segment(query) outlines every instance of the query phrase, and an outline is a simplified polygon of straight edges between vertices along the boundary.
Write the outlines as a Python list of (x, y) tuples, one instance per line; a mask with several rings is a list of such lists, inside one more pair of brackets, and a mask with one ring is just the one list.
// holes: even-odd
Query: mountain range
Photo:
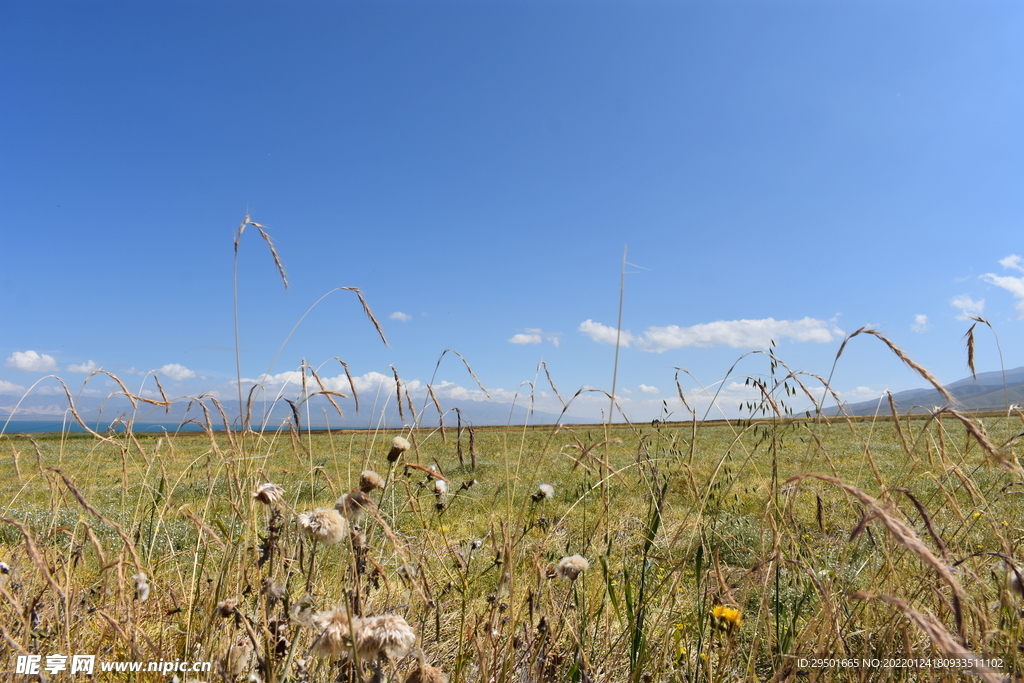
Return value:
[[(90, 427), (102, 431), (118, 419), (130, 420), (135, 424), (163, 425), (170, 429), (191, 420), (204, 424), (205, 420), (202, 407), (188, 399), (177, 399), (168, 409), (141, 402), (136, 409), (122, 393), (106, 397), (82, 396), (75, 399), (76, 411)], [(312, 397), (307, 403), (296, 405), (300, 427), (354, 429), (379, 428), (394, 428), (414, 423), (407, 405), (402, 416), (391, 401), (385, 411), (362, 400), (358, 412), (352, 399), (335, 398), (342, 415), (322, 395)], [(455, 427), (461, 418), (462, 425), (553, 424), (559, 421), (559, 415), (508, 403), (465, 400), (443, 406), (445, 427)], [(73, 422), (66, 397), (62, 394), (31, 394), (23, 398), (19, 406), (16, 399), (0, 400), (0, 421), (12, 418), (19, 422), (59, 423), (66, 416), (67, 422)], [(294, 420), (293, 408), (283, 399), (275, 403), (258, 401), (253, 403), (250, 421), (255, 426), (263, 424), (272, 429)], [(439, 423), (439, 415), (433, 403), (423, 404), (423, 399), (414, 400), (418, 423), (424, 427), (436, 427)], [(239, 400), (221, 400), (221, 404), (231, 426), (238, 426)], [(204, 399), (213, 428), (223, 428), (223, 419), (211, 400)], [(565, 416), (562, 423), (587, 423), (595, 421), (577, 416)]]
[[(1006, 411), (1009, 406), (1024, 404), (1024, 366), (1009, 370), (978, 373), (976, 377), (968, 377), (944, 386), (956, 401), (950, 406), (958, 410), (976, 412), (997, 411)], [(949, 404), (943, 395), (933, 387), (902, 391), (892, 395), (898, 413), (926, 413)], [(883, 397), (880, 404), (879, 399), (843, 405), (843, 411), (849, 415), (889, 414), (890, 410), (887, 400)], [(840, 414), (838, 407), (824, 411), (830, 415)]]

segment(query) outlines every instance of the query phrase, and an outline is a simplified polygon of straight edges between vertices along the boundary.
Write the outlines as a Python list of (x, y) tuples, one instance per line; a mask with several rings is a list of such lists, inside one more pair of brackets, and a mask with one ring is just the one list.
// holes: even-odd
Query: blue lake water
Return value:
[[(84, 429), (74, 421), (67, 422), (59, 421), (31, 420), (11, 420), (4, 431), (5, 420), (0, 419), (0, 428), (5, 434), (26, 433), (52, 433), (56, 432), (85, 433)], [(176, 423), (171, 424), (149, 423), (136, 423), (133, 427), (133, 431), (159, 433), (181, 431), (201, 431), (201, 427), (195, 424), (180, 426)], [(91, 428), (100, 433), (105, 433), (109, 426), (109, 421), (99, 423), (88, 423)], [(125, 426), (118, 424), (115, 431), (123, 431)], [(221, 430), (215, 427), (216, 432)]]

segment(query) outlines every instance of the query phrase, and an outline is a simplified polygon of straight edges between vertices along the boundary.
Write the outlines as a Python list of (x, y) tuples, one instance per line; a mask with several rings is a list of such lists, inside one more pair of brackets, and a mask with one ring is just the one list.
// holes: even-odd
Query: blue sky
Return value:
[[(845, 332), (873, 324), (945, 382), (966, 376), (964, 312), (988, 318), (999, 335), (1007, 367), (1024, 366), (1024, 276), (1020, 225), (1024, 216), (1024, 6), (1007, 2), (585, 3), (581, 2), (203, 3), (2, 2), (0, 28), (0, 263), (0, 405), (11, 405), (42, 376), (56, 373), (77, 389), (92, 368), (105, 368), (144, 392), (155, 388), (146, 373), (155, 369), (171, 395), (235, 394), (231, 239), (247, 211), (275, 240), (292, 286), (284, 291), (266, 246), (251, 227), (242, 237), (238, 274), (242, 375), (250, 379), (294, 371), (304, 358), (330, 378), (344, 377), (333, 357), (343, 357), (366, 388), (394, 369), (420, 394), (445, 348), (460, 351), (495, 398), (506, 401), (545, 359), (561, 392), (610, 387), (623, 245), (629, 259), (618, 382), (627, 415), (648, 420), (675, 396), (673, 368), (686, 368), (685, 392), (723, 380), (734, 359), (775, 339), (779, 356), (794, 368), (826, 375)], [(923, 384), (874, 338), (853, 340), (835, 372), (834, 387), (852, 401)], [(305, 319), (271, 368), (272, 359), (296, 322), (319, 297), (338, 286), (360, 286), (389, 337), (385, 348), (349, 292), (332, 293)], [(460, 361), (448, 355), (435, 379), (443, 402), (481, 397)], [(978, 369), (1000, 367), (992, 336), (978, 336)], [(577, 415), (599, 416), (607, 401), (594, 395), (573, 405)], [(764, 374), (768, 365), (757, 354), (739, 363), (737, 374)], [(728, 379), (725, 407), (732, 412), (743, 391)], [(102, 377), (90, 381), (87, 391), (109, 393)], [(538, 396), (539, 407), (561, 408), (552, 396)]]

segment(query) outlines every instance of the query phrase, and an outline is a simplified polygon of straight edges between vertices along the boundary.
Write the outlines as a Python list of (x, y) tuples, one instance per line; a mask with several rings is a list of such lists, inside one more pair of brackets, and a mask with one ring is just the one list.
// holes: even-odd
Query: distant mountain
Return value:
[[(976, 378), (968, 377), (944, 386), (956, 401), (950, 407), (966, 411), (1006, 411), (1009, 405), (1024, 404), (1024, 366), (1010, 370), (979, 373)], [(948, 402), (943, 395), (932, 387), (897, 392), (892, 395), (897, 411), (902, 414), (931, 412), (937, 406), (946, 406)], [(889, 414), (888, 401), (883, 397), (881, 404), (876, 400), (843, 405), (845, 413), (851, 415), (872, 415), (878, 412)], [(830, 415), (840, 414), (838, 407), (824, 411)]]
[[(132, 418), (135, 423), (175, 425), (191, 420), (205, 423), (204, 411), (196, 402), (185, 399), (176, 400), (168, 411), (163, 408), (140, 402), (137, 410), (123, 394), (106, 398), (83, 396), (76, 399), (76, 409), (83, 420), (95, 429), (104, 430), (115, 420)], [(384, 412), (363, 400), (358, 412), (352, 399), (335, 399), (344, 416), (322, 396), (314, 396), (307, 404), (297, 405), (301, 427), (362, 429), (369, 428), (395, 428), (414, 421), (407, 407), (401, 416), (392, 401)], [(461, 412), (462, 423), (477, 426), (498, 425), (553, 424), (559, 420), (558, 414), (534, 410), (530, 414), (525, 406), (506, 403), (465, 400), (443, 405), (445, 426), (455, 426), (458, 419), (455, 408)], [(23, 399), (15, 412), (16, 399), (0, 400), (0, 422), (13, 414), (16, 421), (60, 421), (67, 413), (67, 421), (73, 422), (65, 395), (31, 394)], [(265, 424), (268, 428), (275, 428), (294, 418), (291, 406), (282, 399), (275, 403), (258, 401), (253, 403), (251, 419), (253, 425)], [(422, 398), (413, 402), (420, 426), (433, 428), (439, 424), (439, 415), (432, 402), (424, 407)], [(230, 423), (237, 425), (240, 403), (235, 399), (220, 402)], [(211, 400), (207, 398), (204, 402), (215, 429), (223, 426), (223, 419)], [(562, 423), (587, 423), (595, 421), (575, 416), (564, 416)]]

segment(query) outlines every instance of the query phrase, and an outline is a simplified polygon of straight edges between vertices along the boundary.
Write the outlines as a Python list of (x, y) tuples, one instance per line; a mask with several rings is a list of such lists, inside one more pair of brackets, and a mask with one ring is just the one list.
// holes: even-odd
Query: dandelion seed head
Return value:
[(436, 495), (441, 496), (447, 494), (448, 490), (448, 485), (446, 481), (440, 479), (436, 479), (433, 484), (433, 488)]
[(558, 564), (556, 570), (558, 577), (563, 578), (567, 578), (574, 582), (578, 576), (588, 570), (590, 566), (588, 561), (583, 557), (579, 555), (573, 555), (561, 559)]
[(256, 491), (252, 493), (252, 497), (261, 503), (268, 506), (283, 502), (283, 490), (281, 486), (269, 482), (261, 485)]
[(394, 615), (383, 615), (362, 619), (356, 633), (356, 643), (360, 658), (366, 661), (372, 661), (379, 657), (384, 657), (395, 662), (410, 653), (415, 645), (416, 636), (414, 631), (404, 618)]
[(301, 532), (327, 545), (333, 545), (342, 540), (348, 533), (348, 525), (344, 517), (334, 508), (319, 508), (311, 512), (302, 513), (297, 516), (297, 522)]

